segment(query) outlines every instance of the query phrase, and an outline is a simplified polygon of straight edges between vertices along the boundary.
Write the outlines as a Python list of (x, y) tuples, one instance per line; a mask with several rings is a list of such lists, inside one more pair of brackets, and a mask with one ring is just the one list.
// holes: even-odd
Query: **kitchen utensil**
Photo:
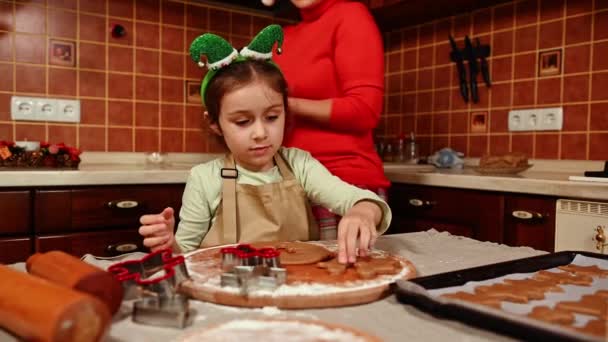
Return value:
[(604, 170), (602, 171), (585, 171), (584, 174), (587, 177), (599, 177), (608, 178), (608, 161), (606, 161), (604, 166)]
[(490, 47), (486, 45), (481, 46), (479, 38), (475, 38), (476, 44), (475, 49), (477, 57), (480, 59), (480, 64), (482, 76), (487, 87), (491, 87), (491, 80), (490, 76), (488, 63), (486, 57), (490, 56)]
[(117, 312), (121, 304), (123, 296), (123, 289), (120, 283), (109, 273), (99, 268), (89, 264), (73, 256), (61, 251), (52, 251), (45, 253), (38, 253), (34, 254), (27, 259), (26, 268), (30, 274), (46, 279), (57, 284), (93, 295), (107, 305), (109, 310), (112, 315)]
[(465, 36), (465, 53), (464, 55), (468, 62), (469, 70), (469, 82), (471, 94), (471, 98), (474, 103), (479, 103), (479, 98), (477, 82), (477, 76), (479, 72), (479, 68), (475, 51), (474, 50), (470, 38), (467, 36)]
[(90, 295), (11, 268), (0, 264), (0, 320), (0, 326), (11, 332), (25, 341), (69, 342), (74, 341), (100, 341), (110, 325), (111, 318), (107, 306), (96, 298)]
[(112, 265), (107, 269), (122, 283), (125, 293), (125, 299), (138, 298), (133, 307), (133, 321), (139, 323), (183, 328), (191, 323), (191, 318), (188, 299), (177, 292), (177, 288), (181, 283), (189, 278), (188, 271), (184, 262), (184, 256), (172, 256), (171, 250), (166, 249), (151, 253), (138, 260), (129, 260)]
[(469, 98), (466, 73), (464, 63), (463, 51), (459, 49), (453, 37), (450, 34), (449, 38), (452, 49), (450, 56), (451, 60), (456, 63), (459, 80), (460, 92), (463, 99), (468, 104)]

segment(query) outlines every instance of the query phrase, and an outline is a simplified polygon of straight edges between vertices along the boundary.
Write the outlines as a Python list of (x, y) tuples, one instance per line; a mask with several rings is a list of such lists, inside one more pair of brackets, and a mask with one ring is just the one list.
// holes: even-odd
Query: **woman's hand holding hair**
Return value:
[(172, 207), (167, 207), (159, 214), (142, 215), (139, 222), (143, 225), (139, 229), (139, 234), (144, 237), (143, 244), (154, 252), (158, 250), (170, 248), (175, 252), (180, 252), (175, 240), (174, 231), (175, 224), (174, 211)]
[(360, 201), (347, 211), (338, 224), (338, 261), (341, 263), (355, 263), (357, 255), (362, 256), (367, 256), (369, 251), (374, 245), (378, 235), (376, 227), (380, 222), (382, 215), (382, 210), (378, 205), (370, 201)]

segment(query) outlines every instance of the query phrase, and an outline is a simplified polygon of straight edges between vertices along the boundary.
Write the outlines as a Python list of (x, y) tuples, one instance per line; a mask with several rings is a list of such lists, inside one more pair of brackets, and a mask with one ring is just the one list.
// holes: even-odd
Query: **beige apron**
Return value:
[(222, 199), (217, 210), (215, 221), (202, 241), (200, 247), (205, 247), (242, 242), (269, 241), (319, 240), (319, 230), (313, 216), (306, 193), (281, 155), (277, 153), (273, 158), (283, 179), (279, 182), (257, 186), (246, 184), (237, 184), (238, 173), (234, 165), (234, 160), (231, 155), (226, 156), (222, 170)]

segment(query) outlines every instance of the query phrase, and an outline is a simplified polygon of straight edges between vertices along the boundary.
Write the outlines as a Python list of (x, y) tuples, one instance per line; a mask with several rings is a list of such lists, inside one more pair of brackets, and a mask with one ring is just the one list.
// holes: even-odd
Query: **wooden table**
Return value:
[[(301, 310), (281, 310), (271, 307), (259, 309), (251, 309), (228, 307), (191, 300), (191, 307), (197, 312), (193, 325), (184, 330), (141, 325), (132, 322), (129, 315), (130, 311), (129, 303), (124, 303), (121, 311), (114, 318), (114, 322), (105, 341), (170, 341), (178, 338), (183, 334), (231, 319), (249, 317), (314, 319), (351, 326), (377, 336), (386, 341), (484, 341), (492, 340), (507, 341), (511, 339), (453, 321), (437, 319), (411, 306), (399, 303), (393, 295), (382, 300), (370, 304), (341, 308)], [(423, 276), (537, 255), (544, 252), (525, 247), (512, 247), (455, 236), (448, 233), (430, 230), (422, 232), (381, 236), (378, 240), (376, 247), (402, 255), (411, 260), (417, 268), (419, 275)], [(106, 260), (87, 259), (103, 267), (110, 263)], [(0, 330), (0, 341), (12, 341), (10, 337)], [(23, 269), (23, 264), (14, 264), (15, 267)]]

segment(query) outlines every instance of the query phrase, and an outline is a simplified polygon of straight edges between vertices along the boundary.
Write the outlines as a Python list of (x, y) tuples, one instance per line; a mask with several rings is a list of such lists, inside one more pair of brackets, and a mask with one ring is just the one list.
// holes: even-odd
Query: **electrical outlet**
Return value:
[(58, 110), (57, 115), (58, 121), (67, 122), (80, 122), (80, 100), (57, 100), (57, 108)]
[(42, 98), (37, 98), (35, 102), (35, 113), (37, 121), (56, 121), (57, 113), (57, 106), (56, 101), (52, 99)]
[(28, 120), (35, 121), (35, 98), (25, 97), (12, 96), (11, 101), (11, 120)]
[(553, 108), (543, 108), (533, 109), (513, 110), (509, 111), (508, 126), (510, 131), (532, 131), (555, 130), (561, 130), (563, 126), (563, 111), (562, 107), (555, 107)]
[(43, 121), (60, 122), (80, 122), (80, 100), (72, 100), (45, 98), (27, 97), (21, 97), (13, 96), (11, 100), (11, 119), (16, 120)]

